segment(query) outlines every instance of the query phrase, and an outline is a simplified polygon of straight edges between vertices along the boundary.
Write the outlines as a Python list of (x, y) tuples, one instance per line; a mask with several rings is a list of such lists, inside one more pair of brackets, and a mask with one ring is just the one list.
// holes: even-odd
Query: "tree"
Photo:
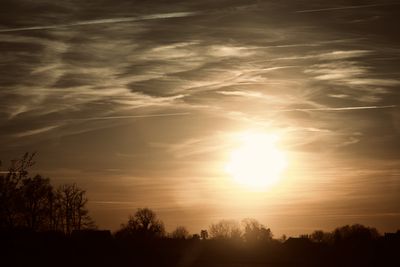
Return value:
[(128, 237), (132, 237), (146, 239), (165, 237), (165, 230), (163, 222), (157, 218), (157, 216), (155, 212), (148, 208), (139, 208), (134, 215), (129, 217), (128, 223), (126, 225), (122, 225), (120, 230), (117, 231), (116, 236), (124, 238)]
[(35, 153), (25, 153), (20, 159), (12, 160), (11, 165), (5, 175), (0, 175), (0, 228), (13, 228), (24, 225), (21, 219), (21, 208), (23, 207), (21, 193), (22, 180), (28, 177), (28, 169), (36, 163), (33, 160)]
[(74, 230), (80, 230), (84, 228), (93, 228), (94, 224), (92, 220), (88, 214), (88, 211), (85, 206), (88, 200), (85, 195), (86, 192), (78, 187), (76, 184), (67, 184), (59, 187), (56, 193), (56, 207), (60, 209), (57, 215), (61, 217), (59, 221), (62, 229), (65, 233), (70, 234)]
[(241, 221), (244, 229), (244, 233), (243, 235), (246, 242), (267, 241), (273, 240), (272, 239), (272, 233), (270, 229), (261, 224), (256, 220), (251, 218), (248, 218)]
[(265, 228), (262, 224), (260, 231), (259, 237), (258, 240), (261, 241), (271, 241), (273, 237), (273, 234), (270, 228)]
[(55, 191), (49, 179), (38, 175), (31, 177), (28, 171), (35, 163), (33, 160), (35, 153), (25, 153), (20, 159), (14, 160), (5, 175), (0, 175), (0, 228), (4, 228), (9, 229), (19, 227), (28, 228), (35, 231), (46, 230), (60, 230), (70, 234), (71, 230), (86, 228), (93, 228), (94, 224), (89, 216), (86, 207), (87, 199), (85, 195), (85, 191), (77, 187), (76, 184), (70, 185), (62, 185)]
[(208, 235), (209, 237), (208, 232), (207, 230), (201, 230), (200, 235), (202, 240), (204, 240), (208, 239)]
[(189, 231), (183, 226), (179, 226), (171, 233), (171, 237), (175, 239), (187, 239), (189, 236)]
[(337, 243), (344, 242), (359, 243), (363, 243), (369, 241), (375, 240), (379, 238), (379, 233), (376, 228), (367, 227), (363, 225), (359, 224), (355, 224), (353, 225), (347, 225), (340, 227), (336, 228), (332, 233), (332, 237), (334, 242)]
[(217, 239), (240, 239), (242, 234), (242, 232), (239, 225), (236, 221), (232, 220), (220, 220), (218, 223), (210, 225), (209, 232), (212, 238)]
[(310, 240), (317, 243), (330, 243), (332, 239), (332, 234), (327, 232), (325, 232), (321, 230), (316, 230), (310, 235), (309, 236)]
[(48, 228), (48, 224), (49, 222), (48, 218), (50, 209), (49, 204), (49, 197), (51, 196), (53, 189), (48, 178), (44, 178), (37, 174), (34, 178), (24, 178), (22, 181), (21, 192), (22, 202), (21, 200), (22, 205), (21, 209), (22, 216), (25, 221), (27, 227), (33, 230), (37, 230), (44, 229)]

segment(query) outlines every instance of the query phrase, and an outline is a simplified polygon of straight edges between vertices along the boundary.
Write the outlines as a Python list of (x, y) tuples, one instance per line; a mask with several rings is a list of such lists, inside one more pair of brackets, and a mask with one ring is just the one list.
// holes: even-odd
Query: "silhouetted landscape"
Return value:
[(254, 219), (247, 218), (239, 222), (232, 220), (222, 220), (211, 225), (199, 233), (191, 233), (183, 226), (178, 226), (174, 231), (167, 233), (161, 220), (154, 211), (148, 208), (139, 208), (130, 215), (128, 221), (122, 224), (119, 230), (113, 233), (109, 230), (97, 229), (85, 206), (88, 201), (83, 190), (76, 185), (62, 185), (55, 190), (49, 180), (38, 175), (30, 176), (29, 169), (34, 163), (34, 154), (26, 153), (21, 159), (13, 161), (7, 172), (0, 176), (0, 186), (1, 208), (0, 212), (1, 232), (1, 266), (250, 266), (399, 266), (400, 230), (395, 233), (380, 234), (377, 229), (359, 224), (341, 226), (329, 232), (319, 230), (296, 237), (273, 237), (273, 231)]
[(391, 0), (24, 0), (0, 0), (0, 267), (26, 266), (199, 267), (400, 267), (400, 1)]

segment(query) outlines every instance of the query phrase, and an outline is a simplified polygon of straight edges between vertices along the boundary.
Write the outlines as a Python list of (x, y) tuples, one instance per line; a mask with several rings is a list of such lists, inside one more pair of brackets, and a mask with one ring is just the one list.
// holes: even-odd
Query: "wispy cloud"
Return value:
[(353, 58), (357, 58), (365, 56), (374, 52), (371, 50), (350, 50), (344, 51), (340, 50), (336, 50), (336, 51), (320, 53), (316, 53), (307, 55), (298, 55), (287, 57), (280, 57), (272, 59), (274, 60), (308, 60), (312, 59), (323, 60), (343, 60)]
[(97, 117), (81, 118), (62, 120), (65, 122), (82, 121), (86, 121), (105, 120), (110, 120), (123, 119), (140, 118), (144, 118), (161, 117), (180, 116), (190, 115), (190, 113), (188, 112), (182, 112), (178, 113), (171, 113), (151, 114), (135, 115), (115, 116), (109, 116)]
[[(371, 66), (362, 65), (361, 62), (354, 60), (350, 61), (345, 59), (333, 61), (334, 60), (327, 61), (327, 63), (320, 64), (316, 64), (309, 67), (303, 72), (307, 73), (314, 74), (314, 79), (324, 81), (333, 82), (338, 84), (351, 86), (356, 85), (368, 87), (369, 86), (378, 86), (387, 87), (396, 86), (400, 84), (400, 80), (394, 78), (380, 77), (375, 77), (378, 75), (376, 73), (372, 73), (373, 70)], [(377, 92), (379, 90), (371, 89)]]
[(262, 93), (258, 92), (244, 91), (218, 91), (219, 94), (231, 96), (236, 96), (249, 97), (253, 97), (257, 98), (261, 97), (265, 97)]
[(25, 131), (17, 134), (14, 136), (19, 138), (22, 137), (26, 137), (30, 136), (44, 133), (52, 130), (59, 127), (59, 125), (54, 125), (52, 126), (48, 126), (36, 129)]
[(175, 12), (171, 13), (167, 13), (146, 15), (142, 16), (130, 17), (116, 18), (104, 19), (81, 21), (64, 24), (60, 24), (40, 26), (23, 27), (17, 28), (0, 29), (0, 33), (14, 32), (25, 31), (44, 30), (48, 30), (62, 28), (91, 25), (107, 24), (120, 23), (142, 21), (149, 20), (164, 19), (184, 17), (193, 16), (199, 14), (196, 12)]
[(287, 109), (275, 110), (278, 111), (284, 112), (297, 111), (340, 111), (359, 110), (378, 109), (383, 109), (394, 108), (399, 107), (396, 105), (386, 105), (382, 106), (361, 106), (341, 107), (335, 108), (331, 107), (313, 108), (307, 108), (291, 109)]
[(393, 5), (398, 5), (398, 3), (392, 3), (388, 4), (378, 4), (362, 5), (344, 6), (338, 7), (334, 7), (317, 9), (299, 10), (295, 12), (297, 13), (309, 13), (318, 12), (333, 11), (340, 10), (359, 9), (368, 8), (384, 6)]

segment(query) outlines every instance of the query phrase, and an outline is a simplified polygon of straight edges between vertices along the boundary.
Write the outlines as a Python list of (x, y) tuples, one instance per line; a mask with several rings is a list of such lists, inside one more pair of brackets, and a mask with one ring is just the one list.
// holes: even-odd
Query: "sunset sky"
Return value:
[[(221, 219), (255, 218), (272, 229), (275, 236), (304, 234), (317, 229), (331, 230), (338, 225), (358, 223), (376, 227), (382, 232), (400, 229), (400, 3), (396, 1), (249, 0), (149, 1), (111, 0), (64, 1), (44, 0), (3, 0), (1, 4), (0, 27), (0, 156), (4, 169), (10, 160), (28, 152), (37, 151), (35, 172), (50, 178), (55, 185), (75, 182), (87, 191), (90, 213), (100, 228), (116, 230), (137, 208), (146, 207), (154, 209), (170, 230), (184, 224), (193, 234)], [(236, 182), (227, 170), (232, 154), (243, 146), (243, 137), (273, 136), (276, 148), (285, 158), (285, 167), (274, 184), (262, 190), (255, 190)]]

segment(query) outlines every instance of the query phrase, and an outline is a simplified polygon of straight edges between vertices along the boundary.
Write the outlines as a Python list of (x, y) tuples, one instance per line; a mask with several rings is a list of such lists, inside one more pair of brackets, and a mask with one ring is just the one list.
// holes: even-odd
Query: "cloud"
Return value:
[(360, 9), (369, 8), (386, 6), (397, 5), (397, 3), (393, 3), (389, 4), (377, 4), (361, 5), (345, 6), (337, 7), (323, 8), (317, 9), (299, 10), (295, 12), (297, 13), (310, 13), (319, 12), (334, 11), (347, 10), (356, 9)]
[(397, 105), (388, 105), (386, 106), (363, 106), (347, 107), (331, 108), (333, 107), (314, 108), (307, 108), (291, 109), (287, 109), (277, 110), (280, 111), (284, 112), (295, 111), (338, 111), (357, 110), (377, 109), (397, 108)]
[(217, 92), (223, 95), (234, 96), (252, 97), (258, 98), (262, 97), (266, 97), (259, 92), (243, 91), (219, 91)]
[(191, 115), (190, 114), (189, 112), (181, 112), (179, 113), (168, 113), (154, 114), (134, 115), (114, 116), (93, 117), (85, 118), (70, 119), (64, 120), (64, 122), (85, 121), (104, 120), (110, 120), (123, 119), (142, 118), (162, 117), (179, 116)]
[(82, 21), (64, 24), (59, 24), (44, 26), (38, 26), (24, 27), (18, 28), (0, 29), (0, 33), (4, 33), (25, 31), (48, 30), (73, 27), (81, 26), (94, 25), (109, 24), (118, 23), (135, 22), (149, 20), (176, 18), (192, 16), (199, 14), (195, 12), (172, 12), (174, 13), (153, 14), (134, 17), (114, 18), (106, 19), (102, 19)]
[(59, 125), (55, 125), (51, 126), (47, 126), (42, 128), (30, 130), (16, 134), (15, 137), (21, 138), (22, 137), (26, 137), (30, 136), (44, 133), (50, 131), (59, 127)]
[(274, 60), (307, 60), (311, 59), (324, 60), (342, 60), (352, 58), (362, 57), (372, 53), (374, 52), (370, 50), (355, 50), (343, 51), (340, 50), (336, 51), (319, 53), (315, 53), (308, 55), (299, 55), (288, 57), (280, 57), (272, 59)]

